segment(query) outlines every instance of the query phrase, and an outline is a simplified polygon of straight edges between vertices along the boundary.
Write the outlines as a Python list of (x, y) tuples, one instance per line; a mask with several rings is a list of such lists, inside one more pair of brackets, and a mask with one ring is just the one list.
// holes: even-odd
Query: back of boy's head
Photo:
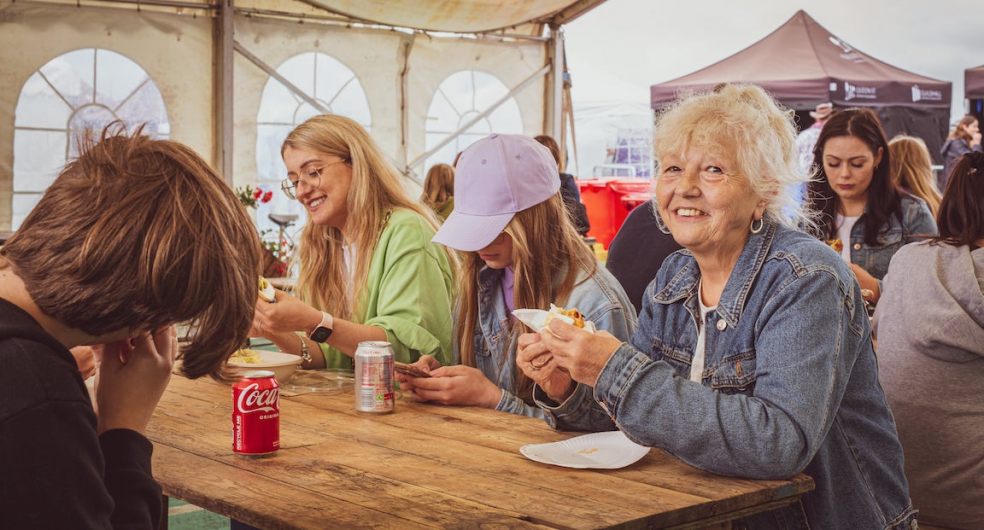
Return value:
[(116, 124), (105, 129), (98, 143), (89, 138), (83, 139), (79, 157), (66, 166), (1, 252), (25, 284), (29, 294), (44, 314), (95, 337), (123, 329), (135, 333), (189, 320), (195, 333), (191, 342), (183, 351), (183, 370), (188, 376), (218, 375), (223, 361), (248, 334), (256, 300), (260, 250), (257, 233), (234, 193), (192, 149), (172, 141), (152, 139), (139, 133), (128, 135)]

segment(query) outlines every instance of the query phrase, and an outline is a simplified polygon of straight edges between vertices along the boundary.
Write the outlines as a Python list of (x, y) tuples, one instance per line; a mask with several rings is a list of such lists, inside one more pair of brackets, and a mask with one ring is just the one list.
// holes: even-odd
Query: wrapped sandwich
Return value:
[(576, 327), (584, 329), (593, 334), (596, 330), (594, 323), (585, 319), (583, 314), (576, 309), (566, 309), (552, 304), (549, 311), (534, 309), (516, 309), (512, 313), (515, 317), (535, 331), (539, 331), (548, 325), (551, 320), (555, 319), (559, 319)]
[(260, 298), (269, 303), (274, 303), (276, 299), (276, 291), (272, 284), (266, 279), (261, 276), (258, 282), (259, 294)]

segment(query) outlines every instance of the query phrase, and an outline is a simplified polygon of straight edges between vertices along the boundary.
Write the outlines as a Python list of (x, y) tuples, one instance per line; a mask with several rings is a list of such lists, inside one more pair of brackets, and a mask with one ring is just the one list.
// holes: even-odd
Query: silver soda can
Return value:
[(388, 413), (394, 411), (394, 388), (393, 384), (394, 364), (393, 350), (389, 342), (383, 341), (362, 341), (355, 352), (355, 409), (360, 412), (377, 413)]

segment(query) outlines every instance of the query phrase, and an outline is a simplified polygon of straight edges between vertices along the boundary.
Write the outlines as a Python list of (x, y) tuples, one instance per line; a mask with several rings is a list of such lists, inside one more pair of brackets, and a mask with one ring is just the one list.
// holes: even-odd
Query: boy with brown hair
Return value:
[[(247, 335), (253, 317), (260, 257), (258, 235), (234, 194), (190, 148), (174, 142), (114, 131), (111, 125), (98, 143), (85, 140), (80, 157), (68, 164), (0, 252), (0, 515), (4, 525), (13, 528), (154, 528), (161, 520), (161, 491), (151, 475), (152, 445), (142, 434), (168, 382), (177, 350), (173, 323), (190, 321), (196, 333), (182, 353), (184, 375), (221, 377), (223, 362)], [(101, 360), (93, 405), (68, 347), (96, 344)]]

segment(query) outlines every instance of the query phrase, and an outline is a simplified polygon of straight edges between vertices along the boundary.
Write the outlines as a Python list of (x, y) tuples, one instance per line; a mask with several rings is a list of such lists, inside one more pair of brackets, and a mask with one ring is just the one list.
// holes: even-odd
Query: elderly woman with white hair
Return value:
[[(668, 257), (645, 293), (637, 332), (628, 344), (602, 332), (591, 334), (554, 319), (547, 330), (521, 336), (517, 364), (536, 384), (534, 397), (562, 429), (601, 430), (617, 428), (639, 444), (663, 449), (698, 468), (725, 475), (759, 479), (783, 479), (805, 471), (817, 486), (797, 504), (749, 517), (743, 523), (750, 528), (909, 528), (917, 516), (910, 500), (896, 428), (879, 382), (869, 325), (857, 280), (835, 252), (797, 227), (811, 225), (796, 202), (794, 189), (807, 179), (797, 165), (791, 119), (761, 88), (726, 84), (711, 92), (688, 97), (660, 116), (653, 141), (659, 169), (654, 198), (660, 221), (684, 249)], [(565, 372), (581, 385), (563, 385)]]

